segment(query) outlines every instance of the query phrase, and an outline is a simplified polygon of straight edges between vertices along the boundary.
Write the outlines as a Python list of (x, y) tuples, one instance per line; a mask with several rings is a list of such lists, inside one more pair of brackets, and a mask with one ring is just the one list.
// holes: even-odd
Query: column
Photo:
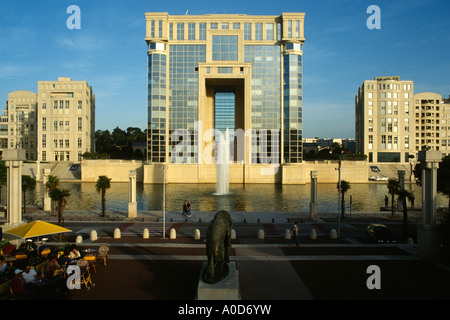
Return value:
[(318, 201), (317, 186), (318, 172), (316, 171), (311, 171), (311, 186), (310, 207), (310, 217), (313, 218), (318, 218)]
[(3, 151), (2, 157), (5, 162), (5, 166), (7, 169), (7, 224), (12, 225), (17, 225), (22, 223), (22, 168), (23, 162), (26, 158), (26, 151), (21, 149), (8, 149)]
[(128, 217), (135, 217), (137, 216), (137, 212), (136, 191), (136, 171), (134, 170), (130, 170), (129, 173), (129, 194), (128, 213)]
[[(51, 211), (51, 199), (49, 196), (48, 191), (46, 191), (43, 198), (43, 210), (46, 211)], [(51, 171), (50, 169), (44, 169), (43, 182), (44, 188), (45, 186), (45, 185), (48, 181), (48, 176), (50, 175)]]
[(432, 258), (437, 257), (440, 253), (439, 229), (435, 219), (436, 209), (437, 181), (437, 170), (442, 159), (442, 153), (439, 151), (419, 151), (418, 158), (420, 162), (422, 170), (422, 217), (421, 224), (418, 225), (418, 254), (425, 258)]
[[(404, 170), (398, 170), (399, 183), (401, 188), (404, 188), (405, 186), (405, 181), (406, 171)], [(402, 211), (403, 209), (403, 203), (400, 201), (398, 201), (397, 204), (397, 209), (398, 211)]]

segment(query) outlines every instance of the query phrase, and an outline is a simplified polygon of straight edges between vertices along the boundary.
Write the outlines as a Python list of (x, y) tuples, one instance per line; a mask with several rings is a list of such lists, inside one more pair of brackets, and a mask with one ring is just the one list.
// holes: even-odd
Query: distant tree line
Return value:
[(147, 128), (143, 132), (140, 128), (134, 127), (128, 127), (125, 131), (117, 127), (111, 132), (108, 130), (97, 130), (95, 133), (95, 142), (94, 153), (86, 153), (82, 156), (86, 159), (98, 158), (121, 159), (143, 159), (147, 157), (138, 149), (135, 153), (133, 150), (133, 143), (146, 143), (147, 139)]
[(308, 151), (303, 153), (303, 159), (307, 161), (320, 160), (337, 160), (341, 157), (342, 160), (352, 160), (356, 161), (360, 160), (365, 161), (367, 158), (367, 156), (363, 154), (356, 154), (343, 147), (340, 143), (335, 142), (328, 148), (323, 148), (319, 151), (317, 153), (313, 150)]

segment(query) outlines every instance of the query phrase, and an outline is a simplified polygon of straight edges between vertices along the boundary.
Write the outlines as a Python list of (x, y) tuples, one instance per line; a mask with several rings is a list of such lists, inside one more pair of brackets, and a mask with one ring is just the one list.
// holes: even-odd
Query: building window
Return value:
[(67, 139), (65, 141), (65, 148), (69, 148), (70, 147), (70, 143), (68, 142), (71, 140)]
[(234, 22), (233, 25), (233, 29), (238, 30), (240, 29), (240, 23), (238, 22)]
[(42, 120), (42, 131), (46, 131), (46, 117), (43, 117)]
[(184, 40), (184, 23), (177, 23), (177, 40)]
[(266, 40), (271, 41), (275, 40), (274, 39), (274, 24), (272, 23), (267, 23), (266, 26)]
[(54, 109), (58, 109), (58, 101), (56, 100), (55, 99), (53, 105), (54, 103)]
[(199, 23), (199, 40), (206, 40), (206, 23)]
[(218, 67), (218, 73), (221, 74), (232, 74), (233, 70), (232, 71), (232, 67)]
[(163, 27), (162, 20), (159, 20), (159, 38), (162, 38), (162, 29)]
[(255, 40), (259, 40), (258, 41), (262, 40), (262, 23), (256, 23), (255, 26)]
[(229, 28), (229, 23), (222, 23), (221, 25), (221, 29), (224, 30), (230, 29)]
[(244, 40), (251, 40), (251, 24), (249, 23), (245, 23), (244, 26)]
[(46, 151), (42, 151), (42, 161), (46, 161)]
[(189, 23), (188, 26), (188, 40), (195, 40), (195, 23)]
[(68, 109), (70, 108), (70, 102), (71, 101), (67, 100), (65, 102), (65, 108)]
[(42, 109), (46, 109), (46, 102), (43, 102), (42, 105)]
[(238, 61), (238, 36), (212, 36), (212, 57), (213, 61)]
[(78, 138), (78, 148), (81, 149), (82, 147), (82, 139), (80, 138)]
[(214, 30), (218, 29), (218, 23), (212, 22), (214, 23), (210, 23), (210, 29)]
[(78, 117), (78, 131), (82, 131), (82, 118), (80, 117)]
[(42, 137), (42, 148), (46, 148), (46, 134), (43, 134)]
[(78, 102), (78, 109), (82, 109), (82, 102), (80, 99)]
[(54, 121), (54, 124), (53, 131), (57, 131), (58, 129), (58, 121)]

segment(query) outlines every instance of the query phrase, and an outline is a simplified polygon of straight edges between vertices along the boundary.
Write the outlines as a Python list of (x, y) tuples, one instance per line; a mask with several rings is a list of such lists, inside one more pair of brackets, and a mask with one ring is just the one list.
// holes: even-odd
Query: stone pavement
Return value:
[[(232, 215), (237, 236), (232, 245), (231, 260), (236, 261), (239, 274), (241, 297), (243, 301), (268, 300), (402, 300), (416, 299), (427, 300), (450, 299), (450, 270), (448, 261), (431, 262), (417, 258), (415, 245), (380, 245), (368, 244), (361, 241), (367, 221), (355, 219), (341, 222), (342, 237), (338, 239), (328, 238), (329, 231), (337, 226), (336, 221), (328, 222), (322, 219), (313, 219), (303, 216), (269, 212), (249, 215), (245, 213)], [(92, 277), (96, 286), (89, 290), (84, 289), (71, 291), (73, 300), (161, 300), (194, 301), (202, 263), (206, 260), (204, 238), (208, 224), (214, 213), (195, 213), (189, 220), (175, 212), (166, 214), (166, 238), (162, 237), (163, 224), (160, 213), (150, 213), (133, 220), (114, 220), (106, 221), (90, 214), (91, 219), (77, 220), (65, 219), (65, 226), (73, 230), (71, 241), (78, 235), (83, 235), (83, 243), (79, 244), (80, 248), (97, 247), (104, 243), (110, 245), (109, 261), (106, 267), (100, 264)], [(301, 243), (299, 247), (288, 246), (283, 234), (295, 220), (300, 220)], [(369, 289), (367, 283), (372, 274), (367, 269), (374, 265), (379, 267), (381, 289)], [(98, 231), (98, 240), (90, 242), (88, 233), (92, 230)], [(151, 229), (150, 239), (142, 239), (143, 228)], [(311, 228), (317, 229), (317, 240), (311, 240), (309, 236)], [(121, 239), (113, 239), (113, 232), (117, 227), (121, 232)], [(170, 228), (176, 229), (176, 239), (169, 239)], [(265, 234), (264, 239), (257, 239), (257, 232), (262, 229)], [(199, 240), (193, 238), (197, 228), (202, 236)], [(392, 221), (393, 227), (400, 222)]]

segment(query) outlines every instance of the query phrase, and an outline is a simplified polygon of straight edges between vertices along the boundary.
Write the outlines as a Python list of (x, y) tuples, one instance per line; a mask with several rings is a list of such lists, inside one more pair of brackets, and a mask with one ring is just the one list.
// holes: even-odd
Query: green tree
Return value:
[(99, 176), (99, 177), (96, 183), (96, 188), (97, 192), (101, 192), (102, 210), (102, 216), (105, 217), (106, 215), (106, 189), (109, 189), (111, 185), (110, 184), (111, 178), (109, 178), (106, 176)]
[(396, 216), (395, 215), (394, 202), (395, 196), (400, 188), (400, 183), (398, 180), (394, 179), (389, 179), (388, 182), (387, 189), (388, 187), (388, 192), (391, 196), (391, 209), (392, 217)]
[[(345, 193), (349, 190), (351, 189), (350, 182), (345, 180), (341, 180), (341, 217), (344, 217), (345, 215)], [(338, 181), (337, 187), (339, 190), (339, 183)]]
[[(56, 176), (49, 175), (45, 184), (45, 187), (46, 189), (49, 194), (49, 196), (51, 192), (59, 186), (60, 182), (59, 178)], [(56, 203), (52, 198), (51, 210), (51, 214), (52, 216), (56, 215), (55, 212), (55, 207)]]
[(27, 212), (26, 211), (26, 192), (28, 191), (32, 191), (35, 189), (36, 185), (36, 180), (32, 177), (28, 175), (22, 175), (22, 184), (23, 204), (23, 213)]
[(65, 209), (67, 202), (67, 197), (70, 196), (70, 191), (66, 189), (64, 189), (54, 188), (49, 194), (50, 198), (56, 203), (56, 209), (58, 217), (58, 225), (61, 225), (62, 221), (63, 212)]
[(406, 241), (407, 237), (407, 227), (408, 221), (407, 204), (407, 200), (411, 201), (415, 198), (412, 192), (411, 192), (400, 186), (395, 190), (397, 196), (398, 194), (398, 200), (401, 201), (403, 209), (403, 240)]

